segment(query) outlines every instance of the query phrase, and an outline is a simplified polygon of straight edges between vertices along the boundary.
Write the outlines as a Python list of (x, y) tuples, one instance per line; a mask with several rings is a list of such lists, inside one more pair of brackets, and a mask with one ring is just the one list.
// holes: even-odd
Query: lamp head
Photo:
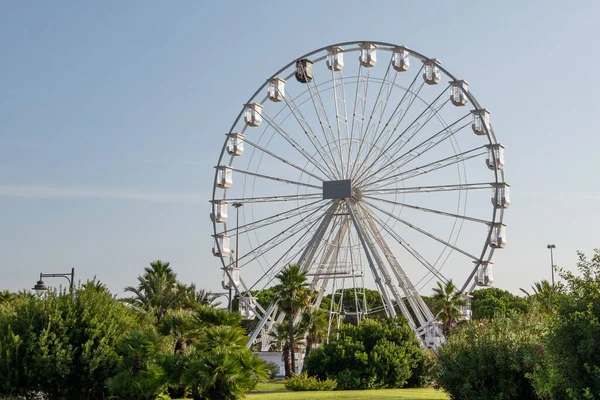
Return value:
[(38, 291), (43, 291), (47, 290), (47, 288), (45, 284), (42, 280), (38, 280), (36, 284), (32, 289)]

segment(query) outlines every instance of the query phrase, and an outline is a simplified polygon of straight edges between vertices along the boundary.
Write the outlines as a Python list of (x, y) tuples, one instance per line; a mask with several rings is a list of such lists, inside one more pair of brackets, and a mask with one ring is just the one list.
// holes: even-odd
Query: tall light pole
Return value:
[(553, 249), (557, 248), (556, 247), (555, 244), (548, 244), (547, 247), (550, 251), (551, 257), (551, 263), (552, 279), (552, 283), (553, 287), (555, 283), (554, 274), (554, 270), (553, 253)]
[(69, 288), (72, 292), (74, 283), (74, 269), (73, 267), (70, 273), (40, 273), (40, 279), (32, 289), (38, 291), (43, 291), (48, 289), (43, 281), (43, 277), (63, 277), (69, 281)]
[[(239, 202), (235, 202), (231, 204), (236, 210), (236, 237), (235, 260), (235, 268), (238, 269), (239, 267), (238, 263), (239, 255), (239, 208), (243, 206), (243, 203)], [(229, 287), (229, 311), (232, 312), (232, 288), (235, 282), (231, 281)]]

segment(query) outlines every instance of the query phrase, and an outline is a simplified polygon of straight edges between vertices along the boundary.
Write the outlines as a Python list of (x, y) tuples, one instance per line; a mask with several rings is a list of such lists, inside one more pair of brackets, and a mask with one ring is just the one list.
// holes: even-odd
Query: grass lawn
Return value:
[(308, 392), (293, 392), (287, 391), (284, 387), (283, 381), (274, 381), (272, 382), (259, 384), (256, 391), (248, 393), (247, 399), (252, 400), (287, 399), (296, 399), (300, 400), (307, 399), (328, 399), (333, 400), (352, 399), (356, 400), (363, 399), (394, 399), (415, 400), (422, 399), (447, 400), (448, 398), (443, 392), (432, 389), (390, 389), (359, 391)]

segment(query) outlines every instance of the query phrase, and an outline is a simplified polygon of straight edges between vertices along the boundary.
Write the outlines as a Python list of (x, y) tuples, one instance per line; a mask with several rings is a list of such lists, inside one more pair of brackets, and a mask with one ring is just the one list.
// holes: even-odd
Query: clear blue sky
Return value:
[(240, 107), (267, 77), (300, 54), (332, 43), (362, 39), (399, 43), (441, 60), (454, 73), (468, 80), (477, 96), (492, 111), (495, 131), (506, 148), (506, 173), (512, 188), (512, 204), (506, 219), (509, 245), (494, 256), (497, 286), (514, 291), (550, 276), (547, 243), (556, 243), (555, 263), (573, 269), (578, 249), (590, 254), (600, 243), (600, 195), (597, 154), (600, 143), (600, 97), (598, 41), (600, 37), (600, 2), (590, 1), (415, 2), (385, 1), (222, 2), (208, 1), (0, 2), (0, 289), (31, 288), (40, 272), (65, 272), (74, 266), (79, 280), (96, 276), (117, 293), (133, 283), (143, 267), (156, 258), (170, 261), (181, 280), (220, 291), (219, 261), (210, 255), (212, 226), (208, 217), (213, 173), (222, 141)]

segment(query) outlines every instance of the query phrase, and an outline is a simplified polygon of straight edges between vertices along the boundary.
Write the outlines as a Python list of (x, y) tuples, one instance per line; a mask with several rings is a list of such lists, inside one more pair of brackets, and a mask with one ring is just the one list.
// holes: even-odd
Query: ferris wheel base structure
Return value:
[[(359, 323), (363, 318), (402, 316), (425, 346), (437, 348), (445, 341), (442, 326), (420, 295), (435, 283), (457, 282), (464, 299), (458, 322), (471, 320), (470, 294), (476, 287), (493, 285), (492, 255), (507, 244), (504, 214), (510, 204), (509, 185), (505, 179), (504, 147), (499, 143), (490, 121), (490, 112), (475, 99), (466, 80), (456, 78), (436, 60), (406, 47), (382, 42), (362, 41), (333, 44), (300, 56), (270, 76), (245, 103), (227, 134), (216, 166), (210, 213), (214, 231), (213, 255), (221, 260), (223, 287), (236, 293), (242, 318), (253, 322), (249, 343), (267, 351), (272, 343), (271, 331), (286, 318), (275, 300), (267, 307), (255, 298), (259, 292), (274, 286), (277, 274), (290, 263), (298, 264), (310, 280), (311, 309), (321, 309), (328, 314), (328, 335), (335, 335), (343, 320)], [(376, 288), (379, 300), (367, 295), (367, 287)], [(229, 217), (228, 205), (235, 207), (235, 219)]]

